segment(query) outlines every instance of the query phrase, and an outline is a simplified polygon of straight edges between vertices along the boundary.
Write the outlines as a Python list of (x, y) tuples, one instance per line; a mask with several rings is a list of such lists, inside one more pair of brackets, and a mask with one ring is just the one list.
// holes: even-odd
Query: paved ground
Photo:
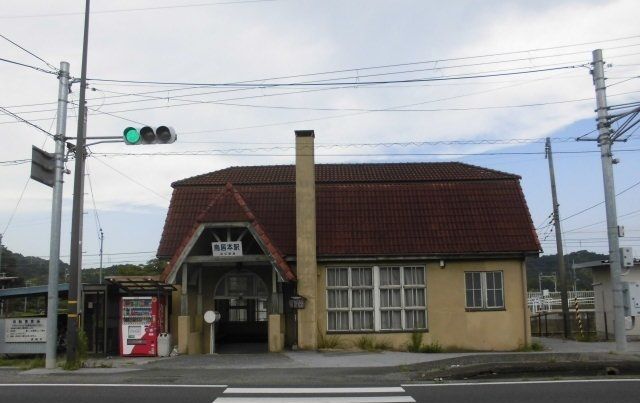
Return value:
[[(423, 363), (446, 362), (459, 358), (466, 362), (476, 362), (486, 360), (499, 361), (501, 356), (512, 361), (520, 355), (523, 359), (538, 354), (547, 355), (551, 353), (559, 354), (614, 353), (616, 349), (615, 342), (581, 342), (551, 338), (534, 338), (534, 342), (542, 343), (546, 350), (542, 352), (505, 353), (485, 352), (441, 353), (431, 354), (388, 351), (375, 352), (357, 351), (286, 351), (281, 353), (223, 354), (190, 356), (186, 355), (161, 358), (139, 358), (119, 357), (90, 360), (89, 365), (95, 367), (102, 366), (127, 369), (137, 368), (156, 369), (258, 369), (279, 368), (356, 368), (397, 367)], [(640, 354), (640, 342), (629, 342), (627, 355), (634, 356)], [(231, 348), (227, 351), (242, 351)], [(32, 370), (36, 372), (45, 370)]]
[[(72, 373), (78, 375), (86, 375), (86, 381), (91, 381), (96, 374), (112, 376), (114, 380), (128, 378), (148, 381), (189, 382), (198, 378), (198, 383), (206, 383), (214, 379), (218, 382), (229, 383), (239, 382), (248, 383), (256, 379), (266, 382), (330, 382), (334, 383), (358, 381), (364, 384), (370, 384), (369, 378), (373, 376), (390, 381), (415, 381), (439, 379), (462, 379), (482, 374), (526, 373), (530, 368), (538, 374), (555, 371), (572, 371), (577, 368), (584, 373), (600, 373), (609, 365), (640, 374), (640, 342), (629, 342), (629, 351), (624, 354), (615, 354), (615, 343), (565, 341), (558, 339), (543, 338), (534, 340), (544, 345), (547, 350), (540, 352), (509, 352), (503, 353), (481, 352), (447, 353), (431, 354), (388, 351), (378, 352), (350, 351), (288, 351), (280, 353), (227, 354), (189, 356), (185, 355), (161, 358), (151, 357), (145, 358), (117, 357), (106, 359), (93, 359), (88, 361), (89, 367)], [(70, 373), (62, 370), (33, 369), (28, 371), (16, 371), (12, 376), (30, 378), (34, 381), (57, 378), (64, 379), (69, 377)]]

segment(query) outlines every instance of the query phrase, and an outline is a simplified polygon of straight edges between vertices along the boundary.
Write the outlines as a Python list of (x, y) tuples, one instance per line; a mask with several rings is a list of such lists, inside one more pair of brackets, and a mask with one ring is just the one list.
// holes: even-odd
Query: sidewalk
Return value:
[(547, 361), (553, 356), (560, 360), (576, 359), (586, 361), (606, 358), (614, 360), (640, 360), (640, 342), (628, 342), (628, 352), (621, 354), (615, 353), (615, 342), (586, 342), (549, 338), (534, 338), (534, 342), (542, 344), (546, 350), (539, 352), (474, 352), (452, 353), (418, 353), (387, 351), (374, 352), (360, 351), (287, 351), (279, 353), (229, 354), (199, 355), (183, 355), (163, 358), (149, 357), (142, 358), (116, 357), (109, 359), (93, 359), (88, 361), (88, 366), (95, 367), (154, 369), (263, 369), (302, 368), (367, 368), (398, 367), (419, 364), (460, 362), (460, 365), (488, 362), (534, 362)]

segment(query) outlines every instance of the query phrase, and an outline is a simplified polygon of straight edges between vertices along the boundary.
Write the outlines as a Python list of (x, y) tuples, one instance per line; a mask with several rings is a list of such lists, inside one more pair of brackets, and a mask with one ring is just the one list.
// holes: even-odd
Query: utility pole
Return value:
[(564, 338), (570, 338), (570, 328), (568, 302), (567, 289), (567, 279), (564, 258), (562, 236), (560, 224), (559, 203), (558, 205), (557, 196), (551, 144), (551, 140), (547, 136), (545, 147), (545, 154), (549, 164), (549, 171), (552, 195), (553, 211), (553, 219), (555, 227), (555, 233), (557, 252), (557, 262), (560, 279), (561, 309), (562, 307)]
[(3, 273), (2, 268), (2, 258), (3, 248), (2, 241), (3, 235), (4, 234), (0, 233), (0, 273)]
[(103, 267), (103, 248), (104, 234), (102, 228), (99, 229), (100, 235), (100, 255), (99, 276), (99, 284), (102, 284), (103, 280), (103, 275), (102, 271)]
[(599, 133), (598, 142), (601, 152), (601, 157), (603, 176), (606, 212), (609, 249), (610, 277), (611, 277), (614, 315), (614, 330), (617, 352), (626, 352), (627, 346), (626, 333), (625, 329), (623, 300), (621, 282), (621, 272), (616, 204), (613, 170), (613, 161), (611, 149), (613, 141), (611, 137), (610, 125), (608, 119), (608, 111), (606, 95), (606, 87), (604, 73), (604, 64), (601, 49), (595, 49), (593, 53), (593, 68), (592, 72), (596, 92), (597, 110), (597, 128)]
[(62, 207), (64, 164), (65, 143), (67, 111), (69, 88), (69, 75), (70, 67), (69, 63), (64, 61), (60, 63), (58, 98), (57, 125), (56, 130), (54, 159), (55, 163), (52, 207), (48, 283), (46, 338), (46, 354), (45, 365), (47, 369), (56, 369), (57, 347), (57, 317), (59, 297), (58, 283), (59, 279), (60, 242)]
[(79, 326), (79, 309), (78, 305), (81, 295), (80, 289), (82, 284), (80, 280), (82, 264), (82, 238), (85, 164), (86, 152), (85, 148), (86, 140), (86, 109), (85, 105), (87, 61), (90, 7), (90, 0), (86, 0), (85, 11), (84, 32), (80, 90), (78, 116), (77, 139), (75, 149), (74, 188), (72, 215), (72, 223), (70, 255), (70, 273), (68, 299), (67, 330), (67, 362), (72, 363), (77, 362), (77, 334)]

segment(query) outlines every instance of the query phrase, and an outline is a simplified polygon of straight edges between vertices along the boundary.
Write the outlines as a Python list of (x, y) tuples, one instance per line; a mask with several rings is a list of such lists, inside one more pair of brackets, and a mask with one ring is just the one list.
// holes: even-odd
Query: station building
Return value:
[(314, 131), (296, 131), (296, 165), (232, 167), (173, 182), (173, 193), (157, 255), (170, 260), (161, 278), (174, 287), (170, 327), (181, 353), (197, 354), (209, 352), (210, 326), (203, 321), (204, 311), (217, 310), (222, 316), (214, 328), (216, 343), (261, 343), (272, 352), (288, 348), (315, 349), (331, 336), (346, 346), (365, 336), (398, 349), (404, 349), (413, 332), (423, 333), (423, 343), (474, 350), (514, 350), (531, 342), (526, 293), (525, 257), (536, 256), (541, 250), (517, 175), (457, 162), (339, 164), (314, 164)]

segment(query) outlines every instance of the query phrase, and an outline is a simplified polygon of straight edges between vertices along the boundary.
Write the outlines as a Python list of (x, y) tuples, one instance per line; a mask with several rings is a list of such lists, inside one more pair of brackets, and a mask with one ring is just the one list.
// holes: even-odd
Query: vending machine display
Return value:
[(123, 356), (157, 356), (157, 340), (158, 334), (164, 330), (164, 304), (156, 297), (122, 297), (121, 301), (120, 318), (120, 354)]

